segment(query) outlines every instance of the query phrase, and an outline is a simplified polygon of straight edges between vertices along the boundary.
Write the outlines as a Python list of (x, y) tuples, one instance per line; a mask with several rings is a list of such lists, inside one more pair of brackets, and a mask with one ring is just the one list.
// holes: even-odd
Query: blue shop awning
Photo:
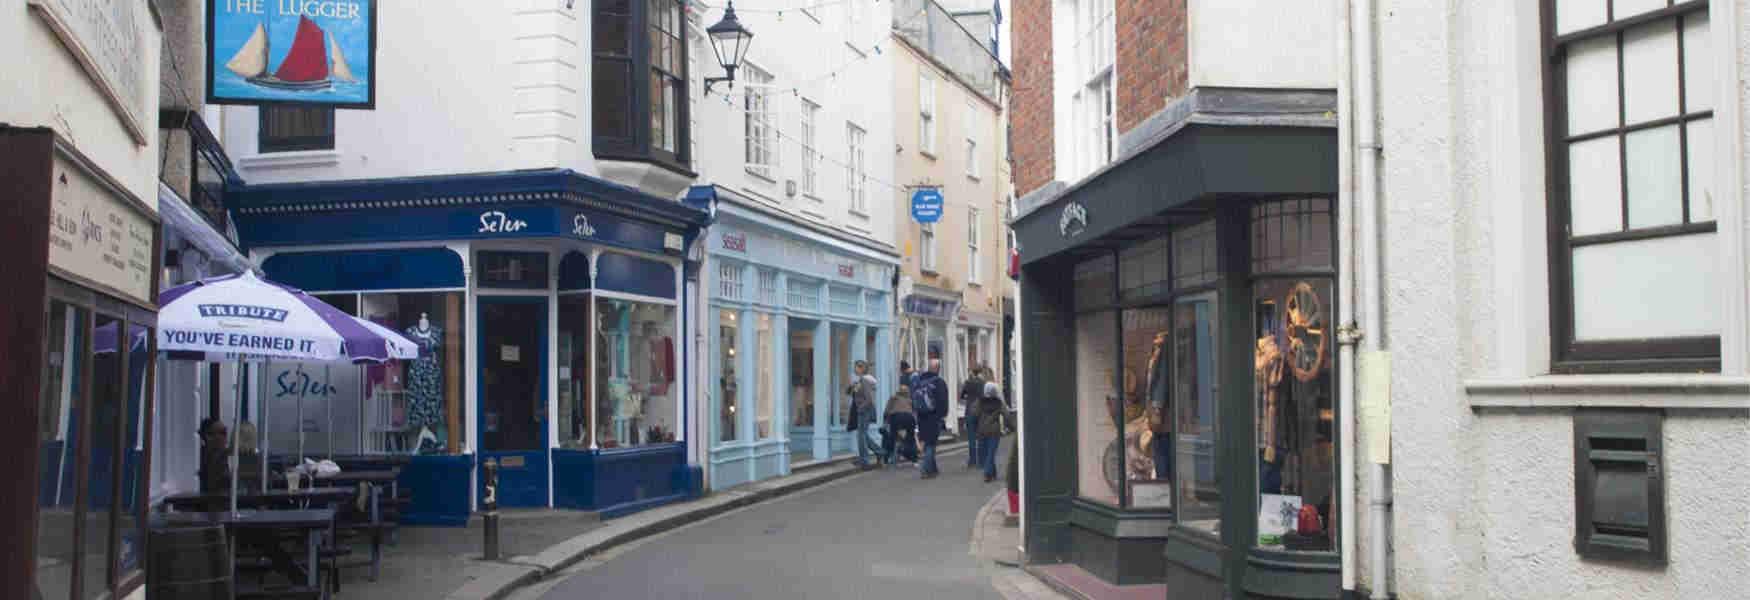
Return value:
[(697, 207), (563, 169), (367, 180), (245, 185), (230, 190), (242, 242), (248, 247), (507, 238), (552, 237), (578, 239), (657, 253), (679, 254), (685, 247), (685, 241), (709, 222), (709, 213)]

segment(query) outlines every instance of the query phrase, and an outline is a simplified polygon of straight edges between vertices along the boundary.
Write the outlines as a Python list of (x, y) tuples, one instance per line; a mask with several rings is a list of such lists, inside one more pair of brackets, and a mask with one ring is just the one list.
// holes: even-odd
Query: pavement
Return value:
[(346, 570), (341, 597), (481, 600), (594, 597), (663, 598), (946, 597), (1051, 600), (1065, 598), (1016, 566), (1019, 529), (1005, 521), (1006, 499), (1001, 480), (989, 483), (964, 466), (965, 443), (952, 443), (941, 446), (942, 478), (920, 482), (915, 467), (860, 471), (849, 462), (854, 455), (795, 465), (794, 475), (718, 491), (705, 497), (602, 522), (595, 513), (561, 510), (501, 511), (501, 561), (482, 561), (480, 519), (462, 528), (402, 528), (397, 545), (388, 548), (379, 582), (364, 581), (365, 569)]

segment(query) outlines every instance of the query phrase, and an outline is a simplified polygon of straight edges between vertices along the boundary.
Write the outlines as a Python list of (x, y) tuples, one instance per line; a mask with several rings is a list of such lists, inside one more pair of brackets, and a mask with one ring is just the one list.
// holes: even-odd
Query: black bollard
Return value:
[(495, 459), (488, 459), (484, 465), (484, 480), (485, 497), (482, 505), (483, 527), (485, 537), (484, 542), (484, 560), (499, 560), (499, 517), (497, 509), (496, 490), (498, 482), (498, 466)]

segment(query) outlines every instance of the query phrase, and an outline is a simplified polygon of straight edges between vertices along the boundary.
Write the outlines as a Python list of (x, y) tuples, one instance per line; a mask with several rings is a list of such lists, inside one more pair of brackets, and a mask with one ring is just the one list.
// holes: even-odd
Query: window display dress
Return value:
[(446, 422), (442, 404), (442, 364), (440, 360), (442, 345), (442, 328), (431, 325), (422, 316), (421, 323), (405, 330), (409, 338), (420, 346), (420, 356), (408, 364), (407, 371), (408, 425), (410, 429), (428, 427), (437, 437), (436, 448), (420, 450), (442, 450), (443, 440), (447, 439)]

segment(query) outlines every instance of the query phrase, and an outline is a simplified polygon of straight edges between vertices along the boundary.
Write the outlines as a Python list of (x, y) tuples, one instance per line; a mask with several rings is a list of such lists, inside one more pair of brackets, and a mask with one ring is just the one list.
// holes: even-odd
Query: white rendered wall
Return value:
[(234, 106), (224, 108), (223, 143), (249, 183), (355, 179), (490, 172), (542, 168), (569, 168), (593, 175), (588, 96), (589, 2), (580, 2), (567, 9), (565, 0), (519, 0), (496, 2), (386, 0), (379, 4), (376, 110), (336, 110), (335, 150), (261, 154), (258, 150), (258, 111), (254, 107)]
[[(787, 10), (780, 16), (760, 9), (793, 8), (799, 4), (789, 0), (762, 0), (737, 4), (739, 20), (755, 35), (744, 62), (773, 75), (768, 121), (777, 131), (777, 163), (769, 178), (754, 175), (745, 168), (745, 97), (747, 72), (739, 72), (733, 90), (719, 83), (704, 97), (702, 78), (724, 75), (707, 41), (695, 27), (689, 40), (692, 57), (692, 127), (698, 183), (723, 185), (758, 201), (766, 211), (798, 218), (893, 248), (894, 226), (892, 211), (882, 210), (899, 196), (888, 184), (894, 182), (894, 113), (891, 99), (893, 42), (887, 37), (891, 20), (890, 3), (869, 3), (855, 22), (848, 25), (845, 12), (860, 3), (828, 3), (807, 11)], [(865, 130), (864, 149), (867, 212), (853, 214), (847, 189), (847, 122)], [(802, 108), (804, 99), (820, 106), (816, 116), (817, 186), (814, 195), (803, 194)], [(722, 18), (720, 9), (705, 9), (701, 22), (708, 25)], [(796, 194), (787, 193), (790, 181), (795, 182)]]
[[(1750, 574), (1728, 566), (1750, 563), (1750, 500), (1741, 484), (1750, 474), (1740, 456), (1750, 444), (1750, 403), (1720, 387), (1741, 380), (1743, 365), (1727, 359), (1723, 375), (1550, 375), (1542, 133), (1543, 117), (1537, 4), (1512, 0), (1453, 3), (1446, 11), (1413, 10), (1384, 1), (1378, 13), (1381, 124), (1385, 321), (1384, 342), (1391, 355), (1392, 591), (1400, 598), (1718, 598), (1742, 596)], [(1692, 407), (1668, 409), (1664, 427), (1666, 502), (1670, 564), (1655, 570), (1580, 559), (1574, 549), (1573, 405)], [(1738, 48), (1715, 48), (1735, 84), (1719, 86), (1720, 128), (1739, 110), (1750, 59), (1740, 37)], [(1741, 216), (1743, 164), (1720, 160), (1722, 180), (1737, 179), (1715, 203)], [(1746, 2), (1721, 0), (1712, 9), (1716, 41), (1733, 11), (1746, 11)], [(1722, 216), (1720, 257), (1727, 260), (1743, 226)], [(1746, 300), (1741, 284), (1720, 294), (1719, 311)], [(1728, 326), (1722, 340), (1729, 357), (1743, 337)], [(1743, 157), (1722, 135), (1716, 155)], [(1361, 449), (1379, 434), (1362, 426)], [(1369, 555), (1363, 520), (1361, 558)]]
[(136, 142), (99, 88), (42, 18), (23, 0), (0, 0), (0, 50), (7, 58), (0, 70), (0, 122), (17, 127), (44, 127), (53, 129), (148, 207), (156, 208), (159, 164), (157, 113), (159, 106), (159, 78), (162, 35), (144, 3), (140, 2), (134, 18), (140, 42), (139, 69), (141, 97), (133, 108), (146, 139)]
[[(1189, 87), (1285, 88), (1333, 89), (1337, 83), (1336, 8), (1334, 0), (1302, 0), (1291, 2), (1276, 0), (1188, 0)], [(1429, 8), (1417, 7), (1413, 12), (1426, 12)]]

